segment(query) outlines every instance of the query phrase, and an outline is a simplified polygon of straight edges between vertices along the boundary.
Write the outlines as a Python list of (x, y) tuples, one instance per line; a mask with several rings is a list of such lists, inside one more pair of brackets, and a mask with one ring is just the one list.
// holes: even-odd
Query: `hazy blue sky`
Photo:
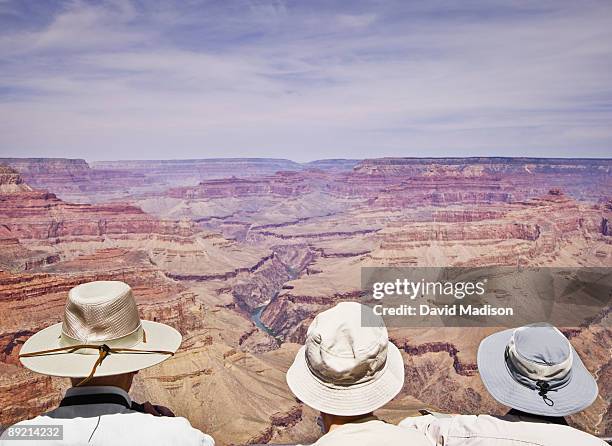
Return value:
[(612, 2), (608, 1), (367, 1), (155, 1), (151, 0), (83, 1), (0, 0), (0, 156), (36, 156), (79, 157), (91, 160), (137, 158), (195, 158), (233, 156), (283, 157), (301, 161), (330, 157), (523, 155), (532, 156), (612, 156)]

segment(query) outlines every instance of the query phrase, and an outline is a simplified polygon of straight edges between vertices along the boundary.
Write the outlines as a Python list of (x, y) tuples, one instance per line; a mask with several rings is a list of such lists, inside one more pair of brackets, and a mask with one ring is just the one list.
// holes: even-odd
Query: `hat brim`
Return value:
[(553, 405), (549, 407), (538, 392), (520, 384), (514, 380), (507, 368), (505, 361), (505, 350), (514, 330), (510, 329), (490, 335), (482, 341), (478, 349), (477, 362), (481, 379), (489, 393), (499, 402), (507, 406), (527, 413), (546, 416), (560, 417), (569, 415), (580, 411), (591, 405), (598, 395), (598, 387), (596, 382), (584, 365), (577, 353), (572, 346), (573, 356), (572, 375), (568, 384), (556, 391), (549, 392), (547, 396), (553, 401)]
[(306, 362), (305, 346), (299, 350), (293, 363), (287, 372), (286, 379), (291, 390), (297, 398), (307, 405), (322, 412), (342, 416), (349, 416), (367, 414), (383, 406), (395, 397), (403, 387), (404, 379), (404, 365), (400, 350), (389, 341), (386, 366), (380, 376), (373, 380), (356, 386), (330, 387), (325, 385), (312, 374)]
[[(20, 358), (21, 363), (27, 368), (35, 372), (46, 375), (62, 377), (85, 377), (89, 375), (98, 356), (95, 350), (82, 351), (76, 353), (60, 352), (38, 356)], [(95, 377), (114, 375), (142, 370), (160, 363), (169, 358), (170, 354), (146, 353), (115, 353), (106, 357), (96, 370)], [(141, 324), (146, 334), (146, 342), (140, 342), (129, 348), (145, 350), (160, 350), (176, 352), (181, 344), (182, 336), (178, 331), (167, 325), (155, 322), (142, 320)], [(51, 349), (60, 347), (62, 323), (58, 323), (44, 329), (30, 337), (24, 344), (20, 350), (21, 354)]]

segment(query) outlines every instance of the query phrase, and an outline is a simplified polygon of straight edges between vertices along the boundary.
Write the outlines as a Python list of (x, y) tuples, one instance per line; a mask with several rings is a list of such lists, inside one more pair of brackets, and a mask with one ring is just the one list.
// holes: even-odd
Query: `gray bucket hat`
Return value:
[(597, 383), (588, 371), (566, 337), (556, 327), (543, 323), (539, 323), (496, 333), (484, 339), (479, 346), (477, 360), (480, 376), (488, 391), (498, 402), (524, 412), (538, 415), (559, 417), (579, 412), (592, 404), (598, 394)]

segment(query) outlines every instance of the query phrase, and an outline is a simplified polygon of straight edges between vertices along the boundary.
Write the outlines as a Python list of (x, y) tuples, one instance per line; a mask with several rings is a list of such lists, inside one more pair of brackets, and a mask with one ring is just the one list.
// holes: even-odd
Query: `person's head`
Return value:
[(591, 405), (597, 396), (598, 390), (597, 384), (566, 337), (556, 328), (548, 324), (540, 323), (496, 333), (484, 339), (479, 346), (477, 361), (481, 378), (488, 391), (498, 402), (524, 413), (548, 417), (563, 417), (580, 411)]
[[(92, 378), (80, 386), (112, 386), (117, 387), (129, 392), (133, 382), (134, 376), (138, 373), (138, 371), (126, 373)], [(71, 378), (71, 383), (73, 387), (78, 386), (84, 379), (84, 377), (79, 377), (77, 378)]]
[(384, 405), (397, 395), (403, 386), (404, 378), (404, 366), (401, 354), (395, 345), (389, 341), (387, 330), (381, 318), (373, 314), (372, 309), (355, 302), (343, 302), (317, 315), (309, 327), (305, 344), (299, 351), (287, 374), (287, 383), (298, 399), (309, 406), (321, 412), (321, 418), (326, 429), (335, 424), (342, 424), (367, 415)]
[(91, 385), (110, 385), (129, 390), (134, 376), (137, 371), (160, 363), (173, 355), (181, 344), (181, 335), (173, 328), (163, 324), (140, 319), (136, 303), (131, 289), (127, 284), (117, 281), (96, 281), (82, 284), (70, 289), (64, 311), (63, 322), (48, 327), (31, 336), (22, 347), (19, 356), (23, 366), (41, 374), (71, 378), (74, 386)]
[(367, 417), (373, 417), (373, 413), (371, 411), (370, 413), (352, 416), (343, 416), (320, 412), (317, 422), (322, 433), (326, 433), (333, 429), (334, 427), (362, 420)]

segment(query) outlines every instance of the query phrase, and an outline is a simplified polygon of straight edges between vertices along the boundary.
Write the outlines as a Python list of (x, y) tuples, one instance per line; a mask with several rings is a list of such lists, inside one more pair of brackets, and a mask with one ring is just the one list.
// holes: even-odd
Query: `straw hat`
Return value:
[[(403, 386), (404, 378), (404, 367), (401, 353), (393, 343), (389, 342), (387, 330), (381, 318), (373, 315), (371, 309), (356, 302), (343, 302), (317, 315), (308, 329), (306, 343), (299, 351), (286, 376), (287, 382), (291, 390), (301, 401), (317, 410), (331, 414), (345, 416), (366, 414), (383, 406), (397, 395)], [(362, 325), (362, 315), (370, 319), (367, 327)]]
[(477, 361), (481, 378), (489, 393), (500, 403), (527, 413), (539, 415), (561, 417), (581, 411), (592, 404), (598, 394), (597, 383), (588, 371), (566, 337), (556, 328), (548, 324), (540, 323), (496, 333), (484, 339), (479, 346)]
[(174, 354), (179, 347), (182, 339), (181, 334), (170, 326), (150, 321), (140, 320), (135, 300), (129, 285), (119, 281), (97, 281), (78, 285), (70, 290), (64, 311), (63, 322), (48, 327), (30, 337), (23, 345), (20, 352), (20, 360), (24, 366), (33, 371), (47, 375), (65, 377), (85, 377), (89, 378), (127, 373), (147, 368), (162, 362)]

